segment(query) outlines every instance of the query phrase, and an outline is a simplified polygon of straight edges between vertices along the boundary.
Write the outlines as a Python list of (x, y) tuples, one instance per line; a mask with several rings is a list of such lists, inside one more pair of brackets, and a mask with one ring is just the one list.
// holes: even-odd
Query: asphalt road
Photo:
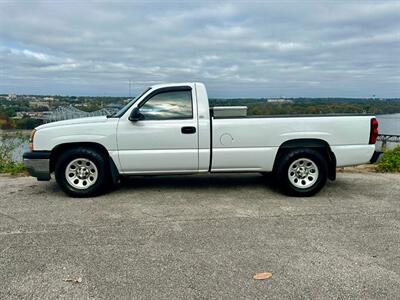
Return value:
[[(31, 178), (0, 177), (0, 299), (21, 298), (52, 299), (56, 298), (161, 299), (237, 299), (241, 298), (288, 299), (338, 299), (398, 299), (400, 294), (400, 175), (338, 173), (338, 181), (329, 184), (320, 194), (311, 198), (291, 198), (283, 196), (265, 183), (265, 179), (258, 175), (220, 175), (135, 178), (111, 193), (97, 198), (75, 199), (66, 197), (53, 182), (38, 182)], [(272, 279), (257, 282), (252, 278), (255, 272), (272, 272)], [(80, 278), (80, 283), (65, 281)]]

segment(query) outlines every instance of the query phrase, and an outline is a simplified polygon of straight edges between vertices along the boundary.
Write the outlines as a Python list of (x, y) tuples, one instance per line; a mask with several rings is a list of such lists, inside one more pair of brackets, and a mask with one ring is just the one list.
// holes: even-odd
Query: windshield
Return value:
[(152, 88), (149, 87), (141, 93), (141, 94), (130, 101), (121, 109), (117, 112), (107, 117), (114, 117), (119, 118), (123, 115), (124, 115), (127, 110), (139, 99)]

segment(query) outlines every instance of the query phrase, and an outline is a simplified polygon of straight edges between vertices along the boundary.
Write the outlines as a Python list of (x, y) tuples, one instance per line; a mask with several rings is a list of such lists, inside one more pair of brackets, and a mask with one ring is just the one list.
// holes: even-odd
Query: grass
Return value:
[(391, 150), (386, 150), (381, 160), (378, 164), (377, 169), (377, 171), (382, 172), (392, 172), (390, 173), (400, 172), (400, 145)]
[(26, 171), (24, 166), (23, 163), (19, 162), (9, 161), (0, 161), (0, 173), (4, 173), (14, 175), (20, 174), (24, 174), (25, 172)]

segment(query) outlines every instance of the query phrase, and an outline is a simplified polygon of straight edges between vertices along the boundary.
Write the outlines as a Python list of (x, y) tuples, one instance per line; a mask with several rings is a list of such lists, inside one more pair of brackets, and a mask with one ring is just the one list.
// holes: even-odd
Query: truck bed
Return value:
[(273, 116), (211, 117), (212, 129), (212, 158), (211, 171), (226, 171), (233, 168), (237, 171), (250, 166), (252, 171), (261, 170), (271, 171), (273, 167), (273, 162), (280, 145), (289, 140), (322, 140), (328, 143), (337, 160), (337, 166), (345, 166), (365, 163), (369, 161), (375, 150), (375, 146), (369, 144), (370, 121), (373, 116), (362, 114), (334, 114), (330, 115), (281, 115)]

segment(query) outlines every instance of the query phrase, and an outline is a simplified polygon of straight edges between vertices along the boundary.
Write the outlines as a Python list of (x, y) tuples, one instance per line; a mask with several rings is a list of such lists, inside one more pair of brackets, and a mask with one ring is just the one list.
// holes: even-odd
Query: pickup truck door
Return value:
[(196, 95), (190, 86), (157, 89), (152, 92), (137, 104), (133, 106), (138, 108), (142, 119), (137, 121), (129, 121), (130, 110), (120, 119), (117, 130), (117, 138), (119, 158), (123, 174), (169, 173), (192, 173), (198, 171), (198, 136)]

